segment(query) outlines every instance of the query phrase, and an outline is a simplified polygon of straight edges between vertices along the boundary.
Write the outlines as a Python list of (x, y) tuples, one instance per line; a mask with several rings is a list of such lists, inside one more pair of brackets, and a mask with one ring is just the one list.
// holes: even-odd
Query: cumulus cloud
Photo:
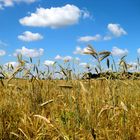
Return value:
[(73, 58), (70, 56), (62, 56), (58, 55), (54, 58), (57, 60), (62, 60), (67, 62), (72, 60)]
[(43, 55), (44, 51), (45, 50), (41, 48), (37, 50), (38, 49), (29, 49), (23, 46), (21, 49), (16, 49), (15, 53), (12, 55), (17, 56), (19, 54), (21, 54), (26, 57), (38, 57), (42, 55)]
[(58, 55), (54, 58), (57, 60), (62, 60), (63, 58), (59, 55)]
[(53, 66), (55, 63), (55, 61), (47, 60), (45, 60), (44, 63), (44, 65), (51, 66)]
[(128, 33), (119, 25), (121, 24), (114, 24), (110, 23), (110, 25), (109, 23), (107, 27), (108, 29), (115, 37), (119, 37), (123, 35), (126, 35)]
[(72, 57), (70, 56), (66, 56), (62, 58), (64, 59), (63, 60), (67, 62), (72, 60)]
[(112, 55), (116, 56), (120, 56), (120, 57), (128, 54), (128, 50), (126, 49), (121, 49), (117, 47), (113, 47), (112, 49), (112, 53), (111, 51)]
[(85, 62), (79, 64), (79, 65), (85, 68), (87, 68), (91, 67), (91, 64), (87, 63), (83, 63)]
[(17, 68), (19, 64), (18, 62), (12, 61), (10, 62), (8, 62), (3, 65), (6, 67), (12, 66), (13, 68)]
[(96, 34), (95, 36), (84, 36), (79, 38), (78, 41), (81, 42), (85, 42), (96, 41), (100, 41), (102, 38), (100, 34)]
[(79, 38), (78, 40), (79, 42), (83, 42), (98, 41), (107, 41), (112, 39), (116, 37), (122, 37), (120, 36), (125, 35), (128, 33), (119, 25), (121, 24), (116, 24), (110, 23), (109, 25), (108, 23), (107, 30), (108, 28), (108, 33), (106, 35), (102, 36), (99, 34), (94, 35), (96, 36), (84, 36)]
[(43, 36), (38, 33), (33, 33), (29, 31), (25, 31), (23, 34), (18, 36), (18, 39), (26, 42), (37, 41), (43, 39)]
[(4, 7), (10, 7), (15, 5), (13, 4), (24, 2), (22, 3), (26, 3), (29, 4), (34, 2), (38, 0), (0, 0), (0, 9), (4, 9)]
[(81, 47), (77, 46), (75, 51), (72, 53), (77, 54), (83, 54), (83, 51)]
[(68, 4), (62, 7), (51, 7), (50, 9), (48, 8), (37, 8), (36, 12), (35, 13), (31, 13), (31, 15), (26, 17), (22, 18), (19, 20), (20, 24), (27, 26), (42, 27), (46, 27), (57, 28), (65, 26), (72, 25), (78, 23), (78, 22), (81, 16), (82, 17), (87, 18), (89, 16), (89, 12), (88, 14), (87, 11), (80, 10), (77, 6)]
[(76, 50), (72, 53), (77, 54), (92, 54), (93, 52), (93, 50), (91, 48), (87, 47), (86, 47), (82, 49), (82, 48), (78, 46), (77, 48), (76, 46)]
[(0, 50), (0, 56), (4, 56), (6, 53), (6, 51), (2, 50)]

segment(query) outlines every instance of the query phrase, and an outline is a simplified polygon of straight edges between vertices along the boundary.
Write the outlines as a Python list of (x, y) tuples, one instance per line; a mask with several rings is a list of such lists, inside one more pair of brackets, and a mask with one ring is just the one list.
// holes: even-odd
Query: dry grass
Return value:
[(4, 80), (4, 84), (0, 82), (0, 139), (3, 140), (71, 140), (136, 140), (140, 140), (140, 81), (136, 80), (82, 80), (70, 80), (66, 81), (62, 80), (34, 80), (30, 81), (28, 80), (24, 80), (10, 79), (9, 83), (6, 85)]

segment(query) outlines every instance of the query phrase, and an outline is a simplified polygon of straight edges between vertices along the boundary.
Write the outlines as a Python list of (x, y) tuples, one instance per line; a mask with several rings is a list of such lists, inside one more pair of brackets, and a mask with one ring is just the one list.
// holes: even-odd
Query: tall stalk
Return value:
[(112, 54), (111, 55), (111, 56), (115, 70), (115, 72), (118, 72), (116, 64)]

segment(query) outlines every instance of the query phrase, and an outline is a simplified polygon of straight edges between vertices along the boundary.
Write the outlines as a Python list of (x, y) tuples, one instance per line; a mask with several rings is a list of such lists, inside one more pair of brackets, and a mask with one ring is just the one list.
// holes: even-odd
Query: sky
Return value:
[(47, 63), (53, 61), (58, 61), (66, 59), (80, 59), (80, 63), (91, 61), (91, 57), (86, 55), (82, 55), (85, 47), (89, 44), (93, 46), (97, 51), (106, 50), (111, 51), (117, 61), (122, 55), (127, 55), (127, 62), (134, 62), (140, 54), (140, 0), (0, 0), (0, 64), (3, 64), (16, 61), (16, 55), (21, 54), (26, 58), (32, 57), (34, 59), (40, 59), (42, 63), (46, 62)]

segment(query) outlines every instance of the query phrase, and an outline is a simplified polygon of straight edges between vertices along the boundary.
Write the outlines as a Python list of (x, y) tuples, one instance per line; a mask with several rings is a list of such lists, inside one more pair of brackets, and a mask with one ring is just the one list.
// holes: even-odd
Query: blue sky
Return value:
[(135, 61), (136, 57), (140, 54), (140, 13), (140, 0), (68, 0), (11, 0), (0, 0), (0, 63), (3, 64), (11, 61), (15, 61), (17, 53), (22, 53), (26, 57), (32, 56), (35, 59), (41, 58), (42, 63), (46, 60), (54, 60), (57, 55), (62, 56), (58, 59), (62, 59), (67, 56), (71, 56), (72, 58), (79, 57), (81, 62), (89, 62), (91, 57), (84, 55), (80, 55), (84, 51), (83, 49), (89, 44), (93, 45), (98, 51), (103, 50), (107, 50), (112, 51), (113, 55), (117, 59), (123, 55), (128, 54), (127, 61)]

